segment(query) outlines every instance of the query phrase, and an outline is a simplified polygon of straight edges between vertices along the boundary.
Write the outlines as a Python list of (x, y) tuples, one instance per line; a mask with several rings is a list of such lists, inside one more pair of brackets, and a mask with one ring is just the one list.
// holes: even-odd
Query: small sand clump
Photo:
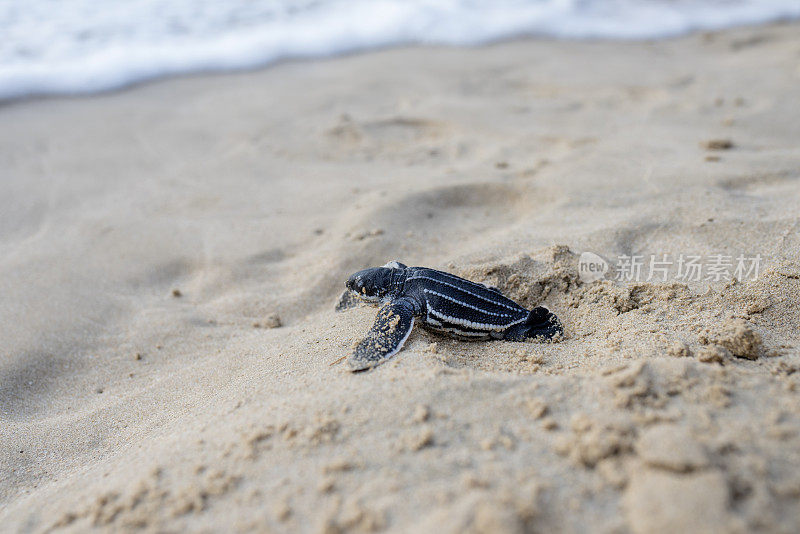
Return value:
[(728, 490), (723, 473), (711, 472), (683, 475), (677, 475), (663, 471), (646, 469), (635, 472), (627, 489), (625, 501), (630, 528), (635, 533), (713, 532), (720, 531), (720, 525), (729, 524), (728, 505)]
[(728, 350), (736, 357), (754, 360), (758, 358), (761, 351), (762, 340), (760, 335), (751, 328), (748, 323), (743, 320), (734, 320), (725, 325), (717, 338), (717, 343)]
[(692, 354), (691, 350), (687, 344), (679, 341), (674, 343), (668, 348), (667, 352), (669, 356), (676, 357), (690, 357)]
[(691, 435), (686, 427), (673, 424), (660, 424), (649, 428), (637, 439), (635, 446), (635, 450), (647, 465), (676, 472), (689, 472), (708, 466), (708, 458), (704, 449)]
[(702, 147), (707, 150), (729, 150), (733, 148), (734, 144), (732, 140), (728, 139), (713, 139), (700, 143)]
[(416, 406), (414, 412), (412, 416), (412, 422), (417, 423), (422, 423), (428, 421), (431, 415), (430, 407), (421, 404)]
[(727, 349), (716, 345), (710, 345), (700, 349), (698, 352), (698, 360), (704, 363), (716, 363), (721, 364), (729, 357), (730, 353)]
[(259, 328), (272, 329), (281, 327), (283, 324), (281, 319), (278, 314), (273, 312), (267, 315), (263, 320), (252, 323), (255, 328)]
[(571, 421), (571, 425), (573, 432), (571, 436), (562, 438), (557, 444), (557, 452), (570, 458), (574, 463), (588, 467), (593, 467), (601, 460), (632, 450), (632, 436), (630, 428), (615, 421), (600, 421), (583, 414), (576, 414)]

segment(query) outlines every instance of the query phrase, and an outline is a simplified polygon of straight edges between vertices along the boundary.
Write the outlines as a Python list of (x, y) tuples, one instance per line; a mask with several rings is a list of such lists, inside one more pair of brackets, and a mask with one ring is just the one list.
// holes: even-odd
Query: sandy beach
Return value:
[[(0, 528), (12, 532), (150, 531), (155, 532), (633, 532), (798, 532), (800, 524), (800, 24), (785, 24), (724, 31), (653, 42), (585, 42), (529, 39), (473, 48), (409, 47), (321, 60), (287, 62), (256, 72), (177, 78), (96, 96), (11, 102), (0, 106)], [(372, 371), (353, 374), (340, 362), (371, 326), (376, 308), (334, 309), (349, 273), (395, 260), (450, 272), (497, 288), (525, 306), (545, 305), (561, 317), (565, 336), (556, 343), (463, 342), (415, 329), (399, 355)], [(580, 273), (580, 255), (588, 251), (608, 260), (643, 257), (642, 275), (591, 281)], [(708, 266), (718, 257), (760, 260), (753, 276), (715, 276)], [(700, 256), (706, 269), (700, 279), (681, 279), (676, 257)], [(667, 256), (670, 267), (653, 275), (649, 259)]]

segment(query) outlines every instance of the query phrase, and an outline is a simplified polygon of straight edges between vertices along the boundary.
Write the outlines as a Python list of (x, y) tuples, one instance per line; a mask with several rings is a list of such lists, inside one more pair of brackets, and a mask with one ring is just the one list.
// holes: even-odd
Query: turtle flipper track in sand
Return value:
[(375, 321), (367, 335), (356, 347), (353, 353), (348, 360), (351, 371), (360, 371), (372, 368), (390, 358), (400, 350), (408, 337), (413, 327), (414, 319), (414, 308), (406, 300), (401, 299), (386, 304), (380, 308)]

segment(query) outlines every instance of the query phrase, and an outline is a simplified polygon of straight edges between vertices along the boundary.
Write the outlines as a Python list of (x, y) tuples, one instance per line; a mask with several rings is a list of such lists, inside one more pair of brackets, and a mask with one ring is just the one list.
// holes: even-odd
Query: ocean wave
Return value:
[(0, 0), (0, 95), (0, 99), (49, 94), (76, 94), (109, 90), (158, 77), (196, 72), (246, 69), (263, 66), (284, 58), (318, 57), (404, 44), (474, 45), (502, 39), (530, 35), (564, 38), (641, 39), (663, 38), (696, 30), (714, 30), (740, 25), (800, 18), (800, 3), (796, 0), (279, 0), (227, 0), (120, 0), (112, 3), (99, 0)]

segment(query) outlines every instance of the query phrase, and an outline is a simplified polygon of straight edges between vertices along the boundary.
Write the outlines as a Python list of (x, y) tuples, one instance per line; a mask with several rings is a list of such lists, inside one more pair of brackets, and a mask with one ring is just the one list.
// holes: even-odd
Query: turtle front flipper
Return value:
[(376, 366), (390, 358), (399, 351), (410, 334), (414, 321), (414, 306), (403, 299), (399, 299), (388, 303), (380, 308), (375, 321), (367, 335), (356, 347), (348, 361), (351, 370), (355, 372), (369, 369)]
[(357, 306), (363, 302), (355, 293), (348, 289), (346, 289), (342, 294), (339, 299), (335, 307), (335, 312), (340, 312)]

